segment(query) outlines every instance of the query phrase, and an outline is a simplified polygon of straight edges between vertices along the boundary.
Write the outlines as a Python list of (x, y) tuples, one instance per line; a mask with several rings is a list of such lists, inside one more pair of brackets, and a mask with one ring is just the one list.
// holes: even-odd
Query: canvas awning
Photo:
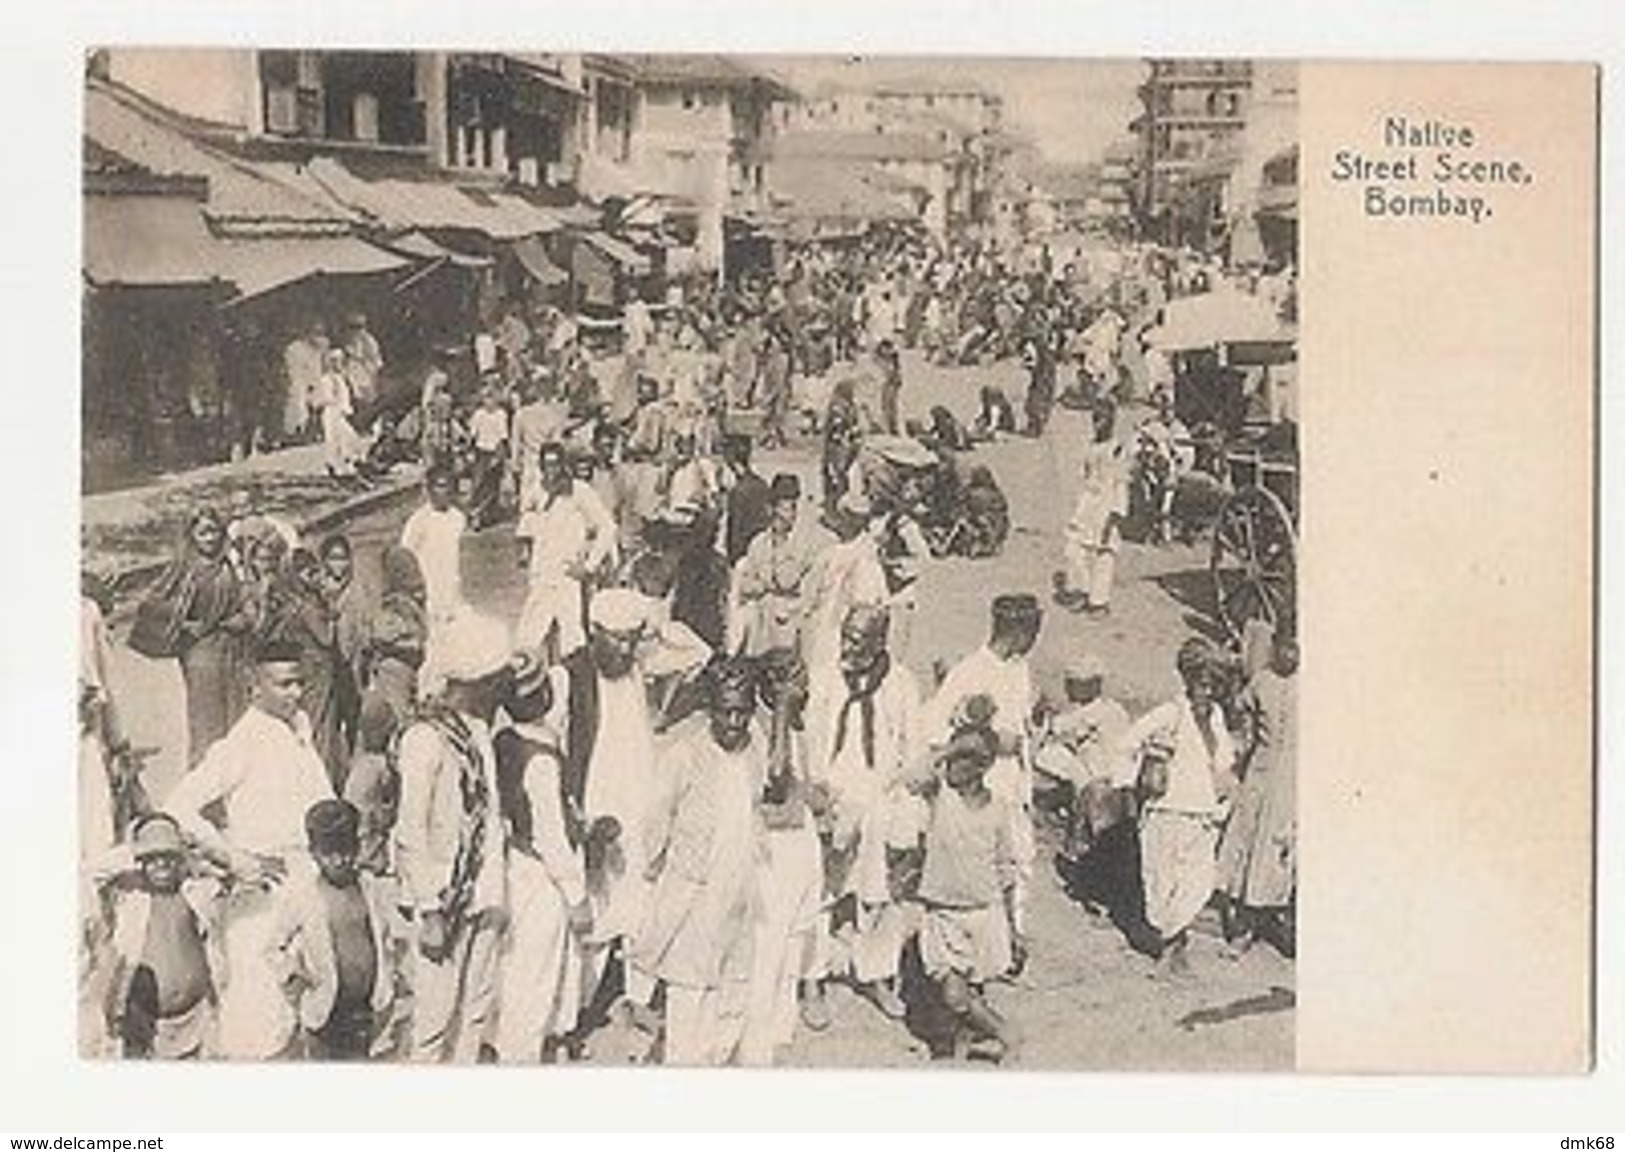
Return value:
[(203, 213), (216, 232), (223, 234), (261, 235), (341, 236), (349, 232), (355, 221), (340, 199), (316, 195), (310, 185), (289, 183), (290, 172), (225, 153), (184, 133), (144, 97), (111, 82), (95, 79), (86, 82), (83, 136), (97, 146), (161, 177), (188, 176), (206, 180), (207, 198)]
[(558, 213), (515, 195), (493, 189), (464, 187), (439, 178), (410, 179), (394, 177), (364, 179), (334, 159), (320, 156), (309, 164), (308, 171), (341, 202), (363, 213), (382, 228), (393, 230), (445, 229), (480, 233), (501, 241), (558, 229), (563, 222)]
[(558, 230), (562, 226), (559, 217), (547, 209), (514, 195), (490, 190), (463, 187), (459, 191), (487, 214), (480, 228), (495, 240), (510, 240)]
[(420, 260), (435, 261), (444, 260), (458, 267), (473, 268), (487, 267), (493, 262), (490, 258), (459, 252), (439, 244), (419, 230), (413, 230), (391, 237), (381, 245), (388, 249)]
[(536, 239), (527, 237), (516, 241), (512, 246), (513, 254), (519, 263), (531, 277), (544, 287), (558, 287), (568, 282), (570, 276), (552, 261), (542, 244)]
[(217, 242), (209, 232), (197, 199), (166, 195), (88, 195), (83, 198), (83, 275), (88, 282), (104, 287), (202, 286), (218, 279), (211, 257)]
[(240, 291), (236, 303), (315, 276), (346, 276), (369, 275), (392, 271), (407, 266), (409, 261), (405, 258), (353, 237), (293, 239), (215, 240), (215, 260), (223, 278), (232, 281)]
[(1241, 342), (1260, 343), (1290, 341), (1294, 334), (1281, 320), (1269, 300), (1232, 290), (1220, 290), (1172, 300), (1162, 309), (1162, 322), (1146, 334), (1151, 344), (1166, 351), (1185, 351)]
[(651, 270), (652, 264), (649, 258), (627, 244), (605, 233), (595, 231), (581, 232), (582, 239), (598, 251), (634, 275), (647, 275)]

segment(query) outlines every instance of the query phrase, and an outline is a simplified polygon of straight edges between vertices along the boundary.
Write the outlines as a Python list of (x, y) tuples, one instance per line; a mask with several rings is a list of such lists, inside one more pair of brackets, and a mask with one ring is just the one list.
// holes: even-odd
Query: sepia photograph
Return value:
[(110, 46), (83, 58), (77, 1051), (87, 1059), (1221, 1072), (1291, 1071), (1296, 1054), (1298, 570), (1298, 66), (1282, 60), (770, 56)]

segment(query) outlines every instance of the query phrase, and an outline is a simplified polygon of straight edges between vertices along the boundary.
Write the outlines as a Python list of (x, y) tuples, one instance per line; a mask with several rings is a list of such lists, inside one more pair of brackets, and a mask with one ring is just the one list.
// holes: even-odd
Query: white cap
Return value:
[(649, 598), (630, 588), (612, 587), (598, 590), (591, 600), (589, 616), (593, 625), (612, 632), (631, 632), (643, 627), (649, 620), (651, 602)]

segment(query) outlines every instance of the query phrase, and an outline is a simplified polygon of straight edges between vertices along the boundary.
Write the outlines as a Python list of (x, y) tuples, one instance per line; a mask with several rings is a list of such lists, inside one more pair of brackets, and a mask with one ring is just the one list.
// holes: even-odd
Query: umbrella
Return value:
[(1179, 351), (1212, 347), (1223, 343), (1289, 341), (1293, 334), (1281, 321), (1274, 306), (1265, 299), (1230, 290), (1222, 290), (1173, 300), (1164, 307), (1162, 322), (1146, 334), (1151, 345), (1167, 351)]
[(902, 467), (921, 468), (932, 467), (939, 463), (936, 455), (926, 446), (911, 438), (889, 435), (874, 435), (865, 440), (864, 447), (889, 463)]

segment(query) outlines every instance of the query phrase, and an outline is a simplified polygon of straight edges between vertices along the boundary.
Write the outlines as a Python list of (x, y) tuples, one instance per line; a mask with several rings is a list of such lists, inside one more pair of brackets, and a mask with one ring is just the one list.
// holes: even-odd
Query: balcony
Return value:
[(1157, 86), (1179, 86), (1250, 85), (1253, 73), (1252, 62), (1245, 60), (1152, 60), (1149, 84)]

